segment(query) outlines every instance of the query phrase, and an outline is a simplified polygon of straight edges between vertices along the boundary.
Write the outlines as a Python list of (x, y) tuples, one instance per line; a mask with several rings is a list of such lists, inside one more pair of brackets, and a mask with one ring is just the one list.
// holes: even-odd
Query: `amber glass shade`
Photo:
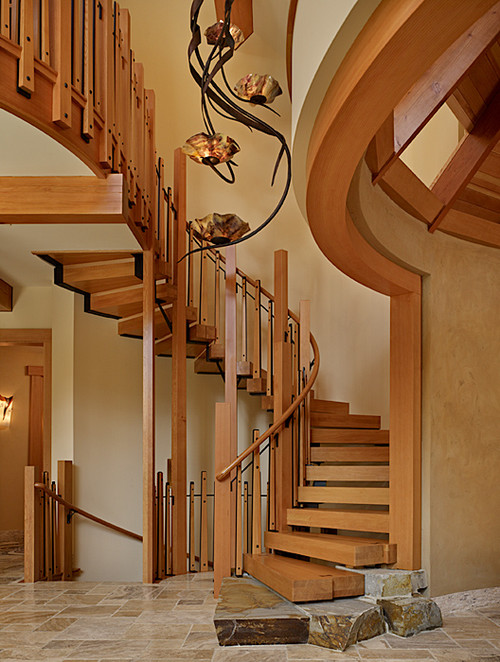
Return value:
[[(215, 45), (221, 33), (223, 28), (224, 22), (221, 20), (207, 28), (204, 34), (206, 38), (209, 45)], [(235, 51), (244, 41), (244, 36), (241, 30), (237, 25), (231, 24), (230, 27), (230, 33), (235, 43), (234, 47)]]
[(195, 235), (198, 239), (210, 242), (214, 244), (225, 244), (240, 238), (250, 230), (249, 225), (235, 214), (225, 214), (211, 213), (201, 219), (195, 219), (192, 223), (193, 230)]
[(233, 139), (226, 135), (218, 133), (210, 136), (205, 133), (199, 133), (190, 137), (183, 146), (182, 150), (185, 154), (198, 163), (209, 165), (217, 165), (231, 160), (234, 155), (240, 151), (239, 145)]
[(9, 427), (11, 421), (13, 397), (5, 397), (0, 395), (0, 429), (5, 429)]
[(273, 102), (276, 97), (282, 94), (282, 90), (278, 82), (271, 76), (267, 74), (249, 74), (238, 81), (234, 88), (235, 91), (239, 97), (256, 104), (269, 104)]

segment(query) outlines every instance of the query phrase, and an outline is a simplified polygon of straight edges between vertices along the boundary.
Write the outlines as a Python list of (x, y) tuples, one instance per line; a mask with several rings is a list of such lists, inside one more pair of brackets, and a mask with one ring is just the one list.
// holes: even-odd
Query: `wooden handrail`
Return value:
[[(320, 359), (319, 354), (319, 348), (313, 335), (311, 333), (310, 337), (314, 358), (314, 366), (310, 376), (304, 389), (297, 398), (274, 424), (252, 444), (244, 451), (229, 465), (222, 471), (215, 476), (218, 481), (222, 481), (227, 478), (233, 469), (240, 465), (243, 460), (260, 447), (263, 442), (280, 429), (299, 407), (310, 391), (318, 375)], [(292, 319), (297, 316), (291, 315)]]
[(51, 490), (47, 488), (45, 484), (36, 482), (33, 487), (41, 490), (65, 507), (69, 510), (71, 510), (97, 523), (142, 542), (144, 538), (140, 535), (118, 526), (91, 514), (86, 511), (75, 506), (61, 497)]

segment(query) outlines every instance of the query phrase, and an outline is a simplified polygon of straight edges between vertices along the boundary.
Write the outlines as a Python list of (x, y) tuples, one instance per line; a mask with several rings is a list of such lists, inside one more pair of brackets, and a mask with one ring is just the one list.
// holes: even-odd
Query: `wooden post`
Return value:
[(241, 498), (242, 472), (241, 464), (237, 468), (236, 483), (235, 481), (236, 489), (236, 497), (235, 501), (236, 513), (236, 543), (235, 566), (235, 572), (236, 576), (240, 576), (243, 574), (242, 555), (242, 521)]
[(41, 543), (39, 522), (41, 514), (41, 510), (40, 491), (34, 488), (34, 484), (40, 480), (40, 471), (38, 467), (30, 466), (26, 466), (24, 476), (24, 583), (32, 583), (40, 579), (40, 549)]
[(162, 580), (165, 576), (165, 510), (164, 487), (164, 481), (163, 472), (158, 472), (157, 477), (157, 496), (158, 500), (157, 511), (157, 556), (158, 578)]
[[(287, 264), (287, 251), (280, 250), (275, 252), (274, 272), (275, 276), (275, 313), (274, 336), (274, 421), (278, 420), (291, 403), (292, 391), (292, 376), (291, 343), (287, 340), (288, 328), (288, 287)], [(286, 531), (288, 527), (286, 523), (287, 509), (292, 507), (293, 503), (292, 470), (292, 433), (291, 424), (282, 428), (278, 436), (278, 443), (276, 449), (276, 525), (277, 531)]]
[(207, 471), (201, 471), (201, 492), (200, 515), (200, 572), (204, 572), (208, 571), (208, 524), (207, 501)]
[[(215, 480), (214, 549), (214, 597), (218, 598), (223, 578), (231, 575), (232, 542), (231, 537), (228, 533), (231, 529), (231, 502), (230, 479), (228, 478), (223, 481)], [(231, 403), (216, 403), (215, 430), (215, 474), (219, 473), (230, 463), (233, 458), (231, 454)]]
[(53, 11), (54, 15), (54, 67), (57, 72), (57, 78), (54, 86), (53, 93), (52, 120), (62, 127), (67, 128), (71, 126), (72, 95), (71, 80), (71, 59), (70, 55), (71, 49), (71, 4), (65, 0), (55, 0)]
[[(298, 391), (301, 392), (304, 386), (303, 380), (308, 381), (310, 370), (310, 301), (300, 301), (299, 313), (300, 319), (299, 342), (299, 368), (300, 370)], [(310, 397), (308, 394), (301, 408), (302, 415), (301, 420), (299, 457), (299, 485), (305, 485), (305, 466), (309, 463), (310, 447)]]
[(26, 375), (30, 377), (30, 392), (28, 446), (28, 465), (43, 467), (44, 460), (43, 455), (43, 420), (44, 398), (44, 370), (43, 366), (25, 366)]
[[(68, 523), (68, 512), (65, 507), (59, 506), (59, 529), (60, 551), (59, 555), (62, 575), (60, 579), (64, 580), (72, 580), (73, 576), (73, 529), (72, 518)], [(73, 468), (72, 461), (68, 460), (60, 460), (58, 463), (58, 494), (69, 503), (73, 503)]]
[(193, 481), (191, 480), (189, 490), (189, 572), (196, 572), (195, 547), (195, 486)]
[(390, 500), (389, 513), (390, 543), (397, 543), (397, 568), (412, 570), (420, 568), (421, 524), (421, 360), (420, 352), (421, 342), (421, 296), (417, 293), (391, 296), (390, 321), (391, 330), (390, 375), (390, 400), (391, 404), (390, 425)]
[(155, 574), (155, 431), (155, 339), (154, 324), (155, 290), (154, 255), (153, 249), (143, 251), (143, 583), (154, 583)]
[[(260, 452), (257, 448), (253, 453), (253, 474), (252, 497), (252, 554), (261, 554), (262, 535), (261, 528), (261, 485), (260, 462)], [(253, 441), (257, 440), (259, 436), (259, 431), (254, 429), (253, 436)]]
[(172, 318), (172, 484), (172, 535), (173, 547), (172, 552), (173, 574), (186, 574), (187, 538), (187, 514), (186, 499), (187, 477), (186, 380), (186, 261), (177, 262), (186, 253), (186, 158), (180, 149), (176, 149), (174, 157), (174, 204), (177, 214), (174, 236), (174, 280), (177, 287), (177, 298), (173, 305)]

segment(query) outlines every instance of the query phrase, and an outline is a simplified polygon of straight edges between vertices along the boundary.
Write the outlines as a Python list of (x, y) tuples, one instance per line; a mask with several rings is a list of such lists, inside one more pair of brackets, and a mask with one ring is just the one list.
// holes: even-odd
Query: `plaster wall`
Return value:
[(498, 479), (500, 464), (500, 372), (499, 368), (500, 344), (500, 311), (497, 294), (500, 288), (500, 260), (498, 250), (464, 241), (439, 232), (433, 235), (428, 233), (424, 224), (406, 214), (376, 187), (372, 186), (367, 168), (363, 165), (358, 183), (353, 186), (349, 207), (359, 228), (385, 252), (423, 272), (423, 410), (422, 415), (423, 489), (423, 564), (429, 573), (432, 595), (499, 585), (500, 577), (500, 527), (498, 516), (500, 509), (500, 485)]

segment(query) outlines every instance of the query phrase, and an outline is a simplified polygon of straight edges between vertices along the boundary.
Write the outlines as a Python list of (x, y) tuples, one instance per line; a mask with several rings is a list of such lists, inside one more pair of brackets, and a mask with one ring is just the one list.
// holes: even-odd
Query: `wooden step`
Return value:
[(265, 532), (264, 543), (266, 549), (277, 550), (355, 567), (375, 565), (385, 563), (394, 563), (396, 559), (396, 546), (373, 538), (364, 538), (323, 534), (292, 532), (283, 533), (279, 532)]
[(311, 432), (311, 443), (318, 443), (347, 444), (389, 444), (389, 430), (356, 430), (343, 428), (337, 429), (317, 428), (313, 428)]
[[(194, 372), (197, 374), (213, 374), (220, 375), (225, 373), (225, 362), (222, 358), (217, 361), (207, 359), (207, 355), (209, 351), (210, 347), (201, 352), (199, 356), (195, 359), (194, 366)], [(242, 378), (247, 378), (252, 374), (253, 370), (252, 364), (246, 361), (237, 361), (237, 377)]]
[[(90, 295), (90, 304), (87, 312), (95, 312), (118, 318), (128, 317), (142, 313), (143, 305), (143, 284), (131, 287), (96, 293)], [(171, 303), (175, 300), (177, 289), (175, 286), (165, 283), (158, 283), (156, 287), (156, 297), (161, 303), (166, 305)]]
[(371, 466), (349, 465), (342, 466), (320, 465), (308, 465), (306, 468), (306, 479), (309, 481), (371, 481), (384, 482), (389, 481), (389, 466)]
[(389, 505), (389, 488), (383, 487), (328, 487), (298, 486), (298, 501), (302, 503), (325, 503), (348, 504), (355, 504), (360, 505), (364, 504)]
[(274, 409), (274, 396), (263, 395), (261, 398), (261, 408), (266, 411), (273, 411)]
[(294, 508), (287, 510), (287, 524), (290, 526), (301, 526), (369, 532), (374, 532), (389, 533), (389, 513), (385, 511), (328, 509), (324, 508)]
[(283, 556), (276, 554), (244, 554), (244, 570), (252, 576), (292, 602), (298, 602), (330, 600), (335, 598), (364, 595), (364, 575), (343, 570)]
[(142, 269), (139, 269), (138, 263), (134, 258), (130, 257), (125, 259), (88, 264), (77, 264), (64, 266), (60, 278), (56, 270), (56, 284), (63, 284), (79, 292), (92, 294), (98, 292), (127, 287), (142, 284)]
[(252, 395), (262, 395), (266, 394), (267, 388), (267, 371), (261, 369), (261, 377), (252, 377), (247, 380), (247, 392)]
[(97, 263), (108, 261), (127, 259), (131, 257), (142, 256), (141, 251), (53, 251), (49, 252), (43, 251), (33, 251), (33, 254), (39, 257), (54, 266), (61, 265), (69, 265)]
[(312, 411), (310, 418), (312, 427), (321, 428), (359, 428), (376, 429), (380, 428), (381, 418), (379, 416), (344, 414), (326, 413)]
[[(142, 338), (143, 326), (142, 312), (141, 314), (135, 315), (119, 320), (118, 325), (118, 331), (119, 335), (138, 338)], [(158, 339), (170, 334), (170, 329), (159, 308), (156, 306), (154, 315), (155, 327), (155, 338)], [(186, 310), (187, 323), (195, 322), (198, 316), (197, 309), (189, 306)], [(164, 313), (171, 322), (172, 319), (172, 304), (166, 304), (163, 308)]]
[(311, 462), (346, 462), (350, 463), (361, 462), (389, 462), (389, 446), (370, 446), (356, 446), (352, 445), (350, 446), (311, 447), (310, 452)]
[(188, 342), (193, 343), (207, 344), (212, 342), (216, 339), (217, 335), (217, 331), (215, 327), (203, 324), (196, 324), (189, 325), (188, 338)]
[(310, 408), (312, 412), (345, 415), (349, 415), (349, 403), (345, 402), (341, 402), (317, 399), (313, 397), (310, 400)]

